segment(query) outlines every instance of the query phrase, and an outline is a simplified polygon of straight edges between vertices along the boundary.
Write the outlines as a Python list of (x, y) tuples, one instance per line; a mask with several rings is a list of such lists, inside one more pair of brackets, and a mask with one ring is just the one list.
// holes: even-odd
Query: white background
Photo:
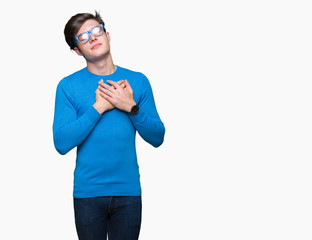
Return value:
[(171, 1), (167, 0), (151, 1), (31, 1), (10, 1), (1, 6), (0, 22), (1, 26), (0, 50), (1, 62), (1, 85), (0, 89), (1, 119), (0, 218), (1, 222), (0, 239), (76, 239), (72, 201), (72, 185), (75, 162), (75, 150), (62, 157), (53, 147), (52, 127), (56, 86), (62, 78), (86, 66), (83, 58), (70, 51), (64, 40), (63, 29), (69, 18), (76, 13), (100, 11), (110, 34), (113, 59), (117, 65), (142, 72), (148, 77), (152, 85), (159, 113), (166, 127), (165, 143), (156, 150), (138, 137), (137, 146), (143, 194), (143, 214), (141, 236), (142, 240), (177, 239), (229, 240), (280, 239), (312, 239), (311, 148), (312, 141), (311, 114), (312, 15), (310, 1), (241, 1), (220, 0), (216, 1)]

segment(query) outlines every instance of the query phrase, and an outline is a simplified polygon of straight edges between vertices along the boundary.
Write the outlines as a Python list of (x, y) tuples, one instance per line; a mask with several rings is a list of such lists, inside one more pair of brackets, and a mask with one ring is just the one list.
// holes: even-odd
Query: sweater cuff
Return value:
[(131, 121), (136, 123), (140, 123), (144, 121), (144, 114), (141, 110), (141, 108), (138, 113), (134, 115), (131, 115), (131, 113), (128, 113), (129, 118), (130, 116)]
[(86, 111), (86, 113), (85, 114), (90, 121), (90, 122), (95, 123), (100, 119), (102, 115), (92, 106)]

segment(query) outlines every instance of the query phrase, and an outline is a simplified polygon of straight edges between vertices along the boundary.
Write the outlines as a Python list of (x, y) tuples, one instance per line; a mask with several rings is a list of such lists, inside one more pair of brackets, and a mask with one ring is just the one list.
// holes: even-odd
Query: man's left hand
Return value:
[(113, 105), (117, 108), (124, 111), (129, 112), (131, 111), (132, 107), (136, 105), (136, 103), (133, 98), (133, 91), (128, 81), (126, 79), (125, 82), (125, 86), (124, 88), (117, 83), (113, 81), (109, 80), (106, 81), (112, 86), (110, 86), (102, 81), (99, 82), (99, 85), (100, 95), (107, 100)]

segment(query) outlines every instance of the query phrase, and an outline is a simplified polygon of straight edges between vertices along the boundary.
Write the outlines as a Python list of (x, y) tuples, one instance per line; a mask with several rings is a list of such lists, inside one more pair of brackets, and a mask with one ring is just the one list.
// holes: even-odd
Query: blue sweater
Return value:
[[(74, 175), (74, 190), (73, 194), (75, 198), (83, 198), (101, 196), (141, 196), (140, 178), (135, 145), (135, 136), (137, 131), (143, 139), (155, 147), (160, 146), (164, 140), (165, 128), (157, 112), (150, 84), (148, 80), (142, 73), (136, 72), (117, 66), (117, 70), (113, 74), (104, 76), (97, 75), (92, 73), (85, 68), (61, 80), (57, 86), (53, 127), (53, 135), (55, 147), (60, 154), (65, 154), (77, 146), (77, 150), (76, 165)], [(100, 115), (93, 106), (95, 102), (95, 91), (101, 78), (106, 83), (107, 80), (117, 81), (127, 79), (133, 89), (135, 102), (139, 105), (139, 112), (136, 116), (115, 108)]]

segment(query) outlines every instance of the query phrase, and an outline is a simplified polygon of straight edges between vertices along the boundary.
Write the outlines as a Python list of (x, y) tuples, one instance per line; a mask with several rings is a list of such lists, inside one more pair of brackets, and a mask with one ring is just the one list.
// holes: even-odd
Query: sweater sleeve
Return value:
[(139, 105), (139, 110), (138, 114), (134, 115), (129, 115), (130, 118), (136, 129), (140, 135), (145, 141), (149, 143), (155, 147), (159, 147), (164, 141), (165, 129), (164, 125), (159, 116), (157, 112), (152, 90), (151, 86), (147, 78), (143, 75), (144, 76), (142, 94), (137, 104)]
[(95, 126), (101, 117), (101, 113), (100, 115), (92, 105), (84, 114), (77, 118), (77, 114), (72, 100), (66, 87), (65, 81), (61, 81), (58, 85), (56, 93), (55, 106), (54, 118), (53, 127), (53, 134), (54, 144), (56, 149), (62, 156), (78, 145), (83, 142)]

